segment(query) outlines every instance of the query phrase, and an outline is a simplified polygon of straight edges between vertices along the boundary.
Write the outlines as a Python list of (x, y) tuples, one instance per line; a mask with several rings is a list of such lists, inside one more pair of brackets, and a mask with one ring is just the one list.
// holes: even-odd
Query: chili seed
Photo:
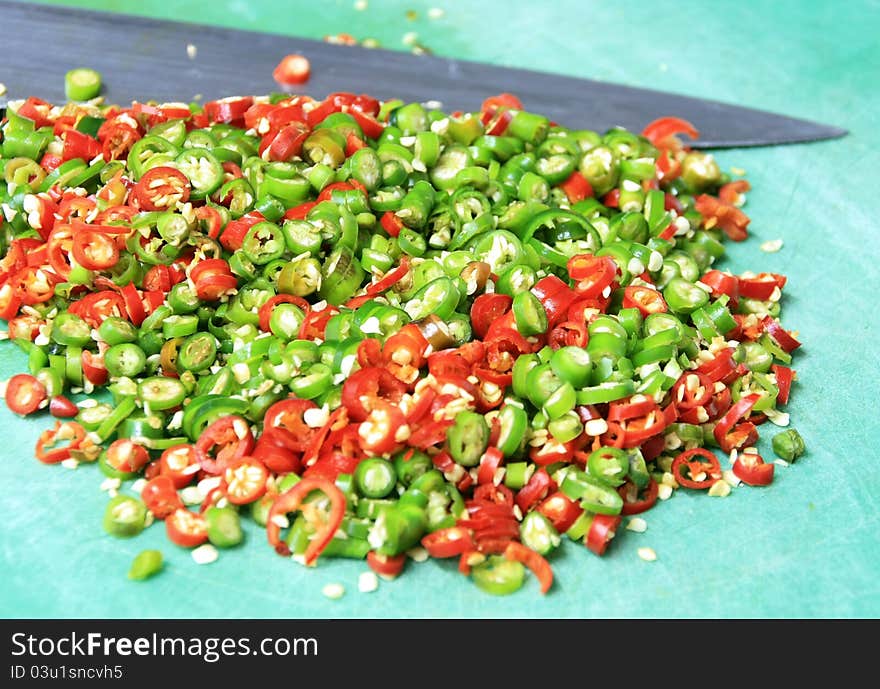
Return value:
[(191, 557), (197, 564), (202, 565), (213, 563), (218, 559), (219, 553), (213, 545), (209, 544), (204, 544), (197, 547), (191, 551)]
[(343, 585), (338, 583), (329, 583), (324, 586), (321, 591), (324, 596), (332, 600), (337, 600), (343, 597), (345, 593), (345, 589)]

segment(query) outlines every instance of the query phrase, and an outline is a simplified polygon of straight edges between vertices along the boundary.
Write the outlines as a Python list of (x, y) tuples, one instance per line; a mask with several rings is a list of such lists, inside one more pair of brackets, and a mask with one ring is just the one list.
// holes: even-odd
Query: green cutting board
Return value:
[[(0, 615), (41, 617), (875, 617), (880, 613), (878, 493), (876, 308), (880, 282), (876, 205), (880, 55), (880, 6), (876, 1), (744, 3), (740, 0), (656, 2), (554, 2), (551, 9), (515, 0), (369, 2), (367, 10), (357, 10), (353, 1), (272, 3), (267, 0), (222, 3), (94, 1), (65, 4), (315, 37), (344, 31), (402, 49), (407, 32), (438, 54), (620, 82), (731, 102), (843, 126), (852, 133), (842, 140), (787, 147), (726, 151), (718, 156), (723, 167), (743, 167), (754, 187), (747, 209), (753, 220), (749, 242), (730, 246), (725, 268), (782, 272), (789, 276), (783, 321), (806, 342), (795, 363), (799, 374), (789, 411), (808, 444), (809, 453), (791, 468), (779, 468), (771, 489), (738, 488), (724, 500), (682, 491), (647, 514), (647, 533), (622, 532), (603, 559), (569, 543), (553, 560), (557, 580), (550, 595), (541, 598), (533, 581), (514, 596), (498, 599), (482, 594), (448, 562), (409, 563), (405, 576), (367, 595), (356, 590), (363, 563), (330, 560), (309, 571), (274, 554), (254, 528), (245, 546), (204, 567), (193, 564), (188, 552), (169, 544), (159, 524), (131, 542), (104, 536), (100, 523), (105, 500), (97, 467), (43, 467), (33, 459), (33, 443), (48, 419), (22, 420), (0, 410), (6, 440), (0, 450), (3, 522), (0, 538)], [(134, 554), (149, 546), (164, 550), (167, 571), (145, 583), (129, 583), (124, 576)], [(24, 370), (25, 359), (13, 344), (1, 343), (0, 377)], [(348, 593), (336, 602), (321, 596), (322, 586), (342, 582)], [(758, 248), (763, 240), (783, 238), (783, 250), (769, 255)], [(641, 546), (653, 547), (659, 559), (651, 564), (638, 558)], [(433, 6), (446, 10), (443, 18), (428, 18)]]

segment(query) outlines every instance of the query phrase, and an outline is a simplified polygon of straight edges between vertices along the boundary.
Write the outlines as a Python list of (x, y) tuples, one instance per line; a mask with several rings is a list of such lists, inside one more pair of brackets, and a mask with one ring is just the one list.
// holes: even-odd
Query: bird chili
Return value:
[[(796, 377), (790, 363), (801, 342), (779, 321), (785, 276), (770, 272), (733, 274), (723, 270), (724, 241), (746, 239), (750, 220), (740, 208), (750, 185), (723, 172), (710, 154), (689, 150), (677, 135), (699, 136), (692, 124), (673, 116), (651, 123), (643, 132), (570, 130), (530, 111), (511, 93), (485, 99), (479, 112), (448, 114), (422, 105), (336, 92), (319, 102), (305, 95), (231, 97), (189, 107), (144, 103), (121, 107), (82, 102), (57, 108), (36, 99), (10, 103), (2, 127), (0, 314), (29, 371), (12, 377), (3, 390), (8, 408), (19, 415), (49, 414), (60, 419), (36, 441), (36, 457), (45, 464), (92, 461), (114, 482), (148, 479), (139, 498), (119, 495), (109, 505), (104, 524), (111, 535), (129, 537), (159, 518), (172, 542), (183, 548), (238, 545), (241, 516), (253, 517), (276, 552), (310, 565), (335, 557), (356, 558), (389, 579), (405, 572), (408, 552), (458, 560), (459, 568), (490, 594), (512, 594), (532, 573), (542, 594), (552, 589), (554, 553), (564, 537), (601, 556), (621, 532), (622, 516), (650, 511), (676, 487), (716, 490), (726, 474), (711, 445), (734, 454), (733, 475), (748, 485), (767, 485), (774, 472), (753, 447), (763, 420), (783, 422)], [(273, 74), (280, 85), (302, 83), (310, 72), (304, 56), (286, 56)], [(798, 434), (777, 437), (777, 451), (794, 458), (804, 447)], [(109, 402), (74, 401), (102, 387)]]

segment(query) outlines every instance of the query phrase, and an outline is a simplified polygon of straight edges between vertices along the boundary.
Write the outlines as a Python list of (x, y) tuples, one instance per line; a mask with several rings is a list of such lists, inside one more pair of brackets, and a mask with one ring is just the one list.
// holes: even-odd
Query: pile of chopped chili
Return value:
[[(396, 576), (419, 545), (433, 558), (459, 558), (460, 569), (490, 594), (519, 589), (530, 569), (545, 593), (554, 579), (549, 563), (564, 537), (602, 556), (626, 516), (644, 512), (678, 488), (723, 494), (726, 483), (769, 484), (775, 468), (754, 450), (761, 422), (784, 423), (794, 371), (788, 366), (799, 343), (778, 321), (784, 276), (768, 273), (735, 275), (712, 267), (724, 254), (724, 240), (745, 240), (749, 218), (739, 209), (749, 185), (722, 172), (711, 155), (687, 149), (677, 135), (698, 136), (691, 124), (672, 117), (652, 122), (640, 136), (618, 128), (603, 133), (559, 127), (506, 93), (486, 100), (479, 112), (446, 114), (422, 105), (336, 92), (320, 102), (305, 96), (233, 97), (198, 105), (136, 103), (124, 108), (72, 103), (57, 107), (35, 98), (10, 104), (2, 128), (0, 317), (8, 322), (8, 337), (26, 352), (30, 373), (16, 375), (5, 385), (6, 404), (19, 415), (48, 412), (58, 419), (37, 441), (36, 458), (48, 464), (96, 462), (112, 484), (104, 525), (113, 536), (131, 537), (157, 519), (179, 547), (239, 544), (244, 515), (264, 526), (272, 548), (307, 565), (335, 556), (365, 560), (379, 575)], [(714, 451), (736, 460), (728, 473)]]

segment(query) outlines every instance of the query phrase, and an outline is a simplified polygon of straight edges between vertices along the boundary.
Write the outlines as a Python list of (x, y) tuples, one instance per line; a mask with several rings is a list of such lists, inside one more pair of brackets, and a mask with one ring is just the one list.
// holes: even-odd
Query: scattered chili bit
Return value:
[[(442, 113), (437, 103), (381, 102), (365, 94), (333, 93), (320, 102), (306, 96), (230, 97), (191, 107), (136, 102), (127, 107), (71, 103), (60, 109), (33, 97), (8, 110), (0, 146), (5, 184), (0, 186), (7, 235), (0, 267), (0, 316), (8, 322), (8, 336), (27, 354), (29, 371), (13, 377), (2, 390), (10, 410), (23, 415), (47, 411), (59, 419), (36, 443), (37, 460), (67, 466), (97, 459), (110, 496), (103, 525), (112, 536), (132, 537), (159, 519), (171, 540), (204, 565), (243, 540), (242, 517), (255, 520), (276, 552), (309, 566), (333, 557), (364, 559), (371, 569), (358, 585), (364, 592), (404, 573), (409, 559), (454, 558), (481, 589), (497, 595), (515, 592), (532, 572), (544, 594), (553, 588), (552, 558), (564, 535), (600, 557), (624, 531), (645, 531), (642, 518), (621, 519), (648, 511), (679, 487), (726, 496), (732, 484), (767, 485), (775, 469), (752, 450), (762, 421), (782, 422), (795, 377), (791, 358), (801, 342), (778, 321), (785, 276), (769, 273), (734, 275), (714, 267), (724, 253), (724, 238), (745, 239), (749, 219), (740, 208), (749, 183), (730, 180), (710, 155), (689, 150), (678, 135), (699, 136), (690, 122), (662, 117), (639, 135), (616, 129), (604, 134), (558, 127), (508, 93), (489, 97), (477, 113)], [(295, 54), (282, 61), (275, 75), (280, 84), (303, 83), (309, 61)], [(789, 462), (804, 452), (803, 439), (791, 428), (773, 438), (773, 450)], [(136, 560), (130, 576), (143, 579), (161, 567), (161, 557), (148, 550)], [(72, 402), (65, 395), (106, 387), (114, 403)], [(708, 440), (737, 460), (724, 472)], [(130, 480), (137, 480), (140, 500), (118, 492)], [(345, 590), (329, 584), (323, 593), (338, 598)]]
[(302, 84), (308, 81), (311, 71), (311, 66), (309, 60), (304, 56), (297, 54), (292, 54), (284, 57), (275, 68), (273, 72), (273, 78), (280, 86), (293, 86)]
[(159, 573), (163, 566), (163, 558), (161, 552), (157, 550), (144, 550), (136, 556), (132, 563), (128, 574), (128, 578), (134, 580), (145, 580)]
[(342, 33), (331, 35), (325, 35), (323, 40), (328, 43), (339, 45), (358, 45), (358, 41), (355, 37), (348, 33)]
[(67, 98), (74, 101), (85, 101), (96, 97), (100, 94), (102, 84), (101, 75), (95, 70), (88, 68), (76, 68), (67, 72), (65, 76), (65, 93)]
[(652, 548), (648, 547), (640, 547), (637, 551), (638, 556), (643, 560), (649, 562), (656, 561), (657, 557), (656, 552)]
[(782, 459), (788, 462), (793, 462), (803, 455), (806, 449), (804, 441), (799, 432), (793, 428), (789, 428), (776, 435), (772, 440), (772, 446), (774, 453)]

